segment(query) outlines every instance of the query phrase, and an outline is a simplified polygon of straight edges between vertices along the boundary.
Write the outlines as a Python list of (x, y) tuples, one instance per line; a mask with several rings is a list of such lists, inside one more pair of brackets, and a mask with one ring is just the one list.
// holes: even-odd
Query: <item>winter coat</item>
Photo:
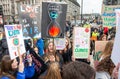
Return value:
[[(25, 79), (25, 73), (23, 72), (24, 73), (18, 72), (17, 75), (16, 79)], [(9, 77), (4, 75), (5, 76), (1, 76), (0, 79), (11, 79)]]
[(39, 55), (42, 56), (44, 53), (44, 43), (42, 39), (39, 39), (36, 44), (36, 46), (37, 46), (39, 51)]
[(73, 60), (71, 59), (72, 55), (72, 49), (70, 48), (71, 49), (67, 49), (67, 51), (62, 54), (63, 59), (64, 63), (68, 63)]
[(108, 35), (109, 28), (108, 27), (104, 27), (104, 34)]
[(38, 79), (39, 75), (46, 71), (47, 70), (47, 66), (40, 55), (38, 55), (32, 50), (34, 49), (31, 49), (29, 50), (33, 60), (34, 65), (35, 63), (34, 70), (35, 68), (35, 73), (33, 77), (29, 79)]
[(0, 41), (0, 61), (1, 63), (1, 59), (4, 55), (8, 55), (9, 54), (7, 41), (5, 37), (1, 40)]
[(34, 64), (31, 65), (33, 66), (29, 66), (25, 67), (24, 71), (25, 75), (25, 79), (30, 78), (32, 78), (33, 77), (35, 73)]

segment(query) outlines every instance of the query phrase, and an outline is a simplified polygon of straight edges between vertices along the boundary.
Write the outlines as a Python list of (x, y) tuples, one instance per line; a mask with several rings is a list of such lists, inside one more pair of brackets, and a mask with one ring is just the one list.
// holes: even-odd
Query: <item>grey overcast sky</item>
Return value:
[[(104, 0), (83, 0), (83, 14), (97, 13), (100, 13), (101, 15), (102, 2)], [(81, 7), (81, 0), (77, 0), (79, 3)]]

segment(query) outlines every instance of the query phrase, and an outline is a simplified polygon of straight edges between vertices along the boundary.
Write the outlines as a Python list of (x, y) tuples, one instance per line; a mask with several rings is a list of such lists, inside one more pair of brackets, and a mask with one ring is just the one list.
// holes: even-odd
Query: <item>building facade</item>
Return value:
[(103, 3), (106, 5), (120, 5), (120, 0), (103, 0)]
[(70, 21), (76, 19), (80, 19), (80, 6), (78, 2), (76, 1), (78, 0), (64, 0), (67, 4), (67, 13), (66, 20)]
[(0, 5), (4, 6), (3, 7), (4, 21), (5, 22), (8, 24), (8, 23), (18, 21), (18, 16), (17, 5), (18, 3), (25, 4), (35, 5), (34, 4), (38, 5), (36, 4), (41, 5), (42, 3), (42, 1), (56, 1), (60, 2), (61, 1), (65, 1), (67, 4), (68, 5), (67, 12), (66, 20), (70, 21), (71, 20), (75, 19), (79, 19), (80, 11), (80, 6), (76, 0), (0, 0)]
[(11, 17), (11, 13), (12, 15), (11, 10), (12, 7), (10, 6), (12, 5), (11, 0), (0, 0), (0, 5), (2, 5), (3, 10), (4, 20), (8, 20), (9, 21)]

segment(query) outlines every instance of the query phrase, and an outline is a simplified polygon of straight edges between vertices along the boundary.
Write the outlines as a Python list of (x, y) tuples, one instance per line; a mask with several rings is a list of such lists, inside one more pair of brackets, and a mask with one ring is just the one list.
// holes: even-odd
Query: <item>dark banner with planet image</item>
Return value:
[(55, 37), (60, 38), (64, 38), (65, 22), (66, 18), (67, 4), (63, 2), (42, 2), (42, 16), (41, 25), (42, 23), (41, 28), (42, 29), (41, 32), (42, 38), (57, 38)]

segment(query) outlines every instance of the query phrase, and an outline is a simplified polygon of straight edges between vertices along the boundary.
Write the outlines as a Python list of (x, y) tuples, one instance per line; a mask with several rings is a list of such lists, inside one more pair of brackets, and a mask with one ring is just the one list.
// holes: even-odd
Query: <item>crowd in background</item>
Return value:
[[(114, 64), (110, 58), (111, 58), (112, 49), (113, 47), (116, 30), (116, 27), (108, 28), (109, 27), (104, 27), (100, 25), (98, 26), (94, 26), (90, 25), (91, 30), (90, 45), (90, 55), (94, 56), (93, 57), (94, 63), (93, 62), (94, 66), (90, 66), (90, 63), (93, 63), (88, 59), (75, 59), (73, 56), (73, 41), (72, 37), (73, 35), (73, 31), (74, 25), (72, 25), (68, 22), (66, 22), (66, 30), (65, 28), (66, 36), (66, 41), (65, 48), (62, 50), (57, 50), (53, 41), (40, 38), (36, 38), (24, 40), (25, 43), (26, 53), (21, 56), (20, 56), (13, 60), (11, 60), (9, 54), (8, 47), (5, 35), (5, 32), (0, 32), (0, 62), (1, 60), (0, 69), (0, 79), (118, 79), (118, 73), (119, 67), (120, 65), (116, 66)], [(95, 41), (99, 41), (97, 40), (104, 41), (108, 41), (108, 42), (105, 47), (104, 51), (95, 52)]]

